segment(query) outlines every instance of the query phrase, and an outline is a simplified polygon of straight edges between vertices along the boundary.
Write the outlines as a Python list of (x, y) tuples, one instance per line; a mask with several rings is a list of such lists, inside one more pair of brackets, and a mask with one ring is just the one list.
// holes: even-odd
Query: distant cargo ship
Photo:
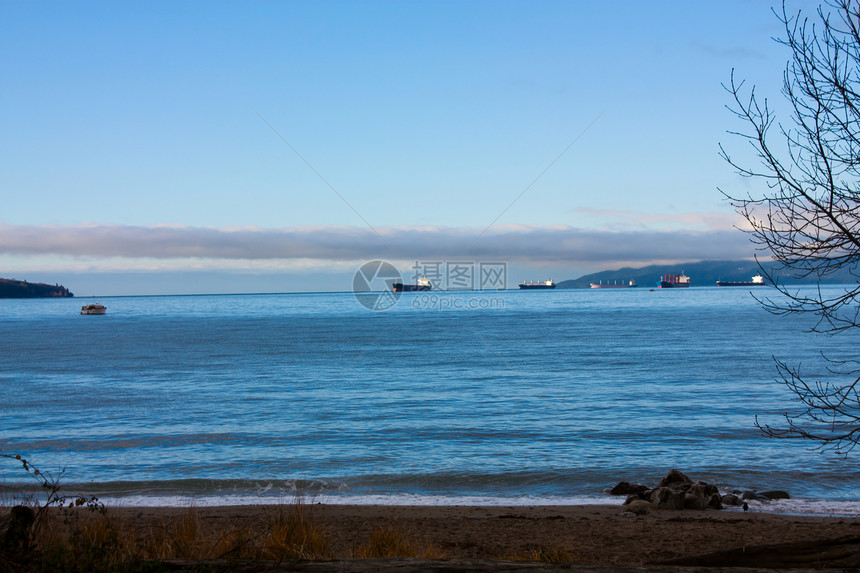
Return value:
[(751, 281), (722, 281), (718, 280), (716, 284), (721, 287), (738, 287), (761, 286), (765, 286), (764, 278), (760, 274), (756, 274), (758, 275), (753, 276)]
[(618, 281), (611, 283), (603, 283), (601, 280), (597, 283), (590, 283), (590, 288), (629, 288), (636, 287), (637, 285), (635, 280), (631, 280), (627, 282), (622, 281), (620, 284)]
[(556, 285), (551, 279), (546, 281), (540, 282), (541, 281), (535, 282), (533, 281), (529, 283), (524, 282), (518, 285), (520, 289), (552, 289), (556, 288)]
[(419, 279), (417, 284), (394, 283), (393, 288), (393, 292), (431, 291), (432, 285), (430, 279), (424, 278)]
[(686, 276), (683, 271), (680, 275), (673, 274), (669, 274), (662, 276), (658, 284), (660, 288), (686, 288), (690, 286), (690, 277)]

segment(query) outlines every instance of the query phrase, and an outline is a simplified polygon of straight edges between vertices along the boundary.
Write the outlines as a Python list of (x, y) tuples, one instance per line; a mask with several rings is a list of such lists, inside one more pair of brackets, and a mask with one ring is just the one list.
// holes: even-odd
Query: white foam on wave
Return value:
[(860, 501), (826, 500), (802, 499), (798, 498), (766, 501), (747, 501), (750, 510), (765, 513), (843, 517), (860, 517)]
[[(577, 505), (602, 505), (618, 503), (618, 498), (587, 496), (553, 497), (522, 496), (514, 497), (474, 496), (449, 496), (399, 493), (395, 494), (334, 495), (326, 494), (300, 496), (304, 502), (337, 505), (441, 506), (554, 506)], [(156, 496), (134, 495), (118, 497), (104, 497), (100, 500), (111, 507), (183, 507), (194, 506), (199, 507), (237, 505), (267, 505), (292, 503), (297, 497), (283, 494), (275, 495), (262, 492), (256, 494), (214, 495), (186, 495)]]
[(542, 497), (534, 496), (500, 497), (486, 496), (460, 496), (456, 497), (420, 494), (407, 494), (385, 495), (352, 495), (330, 496), (321, 503), (360, 505), (464, 506), (557, 506), (580, 505), (605, 505), (617, 502), (618, 498), (590, 496)]
[[(337, 505), (437, 506), (508, 506), (513, 507), (540, 506), (615, 505), (621, 506), (622, 501), (619, 497), (601, 496), (568, 496), (546, 497), (530, 496), (502, 497), (474, 495), (470, 496), (451, 496), (399, 493), (395, 494), (324, 494), (299, 496), (306, 503)], [(269, 505), (294, 503), (296, 496), (262, 492), (257, 494), (214, 495), (128, 496), (101, 499), (106, 505), (114, 507), (201, 507), (239, 505)], [(860, 501), (844, 501), (801, 499), (788, 499), (769, 501), (748, 501), (749, 509), (754, 512), (780, 514), (845, 517), (860, 517)], [(726, 507), (727, 510), (742, 511), (740, 507)]]

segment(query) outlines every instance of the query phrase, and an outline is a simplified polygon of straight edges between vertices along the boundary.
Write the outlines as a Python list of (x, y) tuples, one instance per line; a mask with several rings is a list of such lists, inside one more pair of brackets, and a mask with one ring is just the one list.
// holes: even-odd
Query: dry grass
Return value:
[(213, 548), (212, 553), (216, 559), (259, 559), (261, 555), (261, 551), (256, 544), (256, 539), (253, 531), (246, 527), (236, 529), (223, 533)]
[(392, 525), (387, 525), (376, 528), (372, 531), (370, 540), (367, 544), (356, 549), (353, 556), (360, 559), (377, 558), (408, 557), (428, 559), (441, 559), (445, 557), (443, 552), (431, 543), (418, 544), (411, 540), (409, 535)]
[(228, 524), (218, 531), (208, 532), (203, 530), (197, 509), (192, 506), (172, 522), (164, 523), (144, 534), (138, 544), (138, 555), (145, 560), (194, 559), (258, 559), (261, 554), (257, 539), (253, 532), (248, 527), (232, 527)]
[(194, 506), (190, 506), (186, 511), (173, 525), (166, 528), (166, 535), (162, 538), (158, 552), (154, 557), (161, 558), (199, 558), (205, 554), (205, 542), (201, 537), (199, 514)]
[(80, 512), (65, 512), (47, 519), (41, 528), (35, 540), (35, 550), (23, 560), (34, 571), (100, 571), (115, 570), (139, 560), (134, 530), (123, 527), (121, 523), (104, 515), (81, 514)]
[[(177, 518), (143, 532), (125, 525), (109, 513), (99, 514), (64, 508), (45, 514), (35, 536), (31, 550), (27, 553), (8, 554), (0, 546), (0, 571), (39, 571), (82, 572), (156, 570), (155, 563), (171, 559), (259, 559), (263, 555), (257, 538), (249, 528), (226, 528), (213, 532), (204, 532), (196, 508), (190, 507)], [(0, 540), (5, 532), (0, 528)]]
[(516, 561), (520, 561), (539, 562), (555, 564), (566, 564), (574, 562), (574, 559), (566, 548), (558, 546), (537, 546), (522, 553), (516, 554), (508, 557), (509, 560)]
[[(125, 512), (99, 514), (83, 510), (62, 508), (45, 514), (45, 519), (39, 526), (33, 549), (25, 556), (4, 554), (0, 547), (0, 571), (57, 571), (73, 573), (87, 571), (157, 571), (159, 562), (170, 560), (233, 560), (269, 562), (347, 558), (362, 559), (409, 558), (426, 559), (445, 559), (450, 557), (441, 548), (428, 540), (423, 530), (411, 530), (395, 519), (373, 527), (369, 522), (365, 531), (359, 533), (351, 547), (341, 539), (334, 543), (316, 506), (297, 498), (291, 502), (268, 508), (265, 516), (256, 521), (243, 520), (234, 515), (221, 520), (204, 519), (194, 506), (178, 511), (166, 511), (160, 521), (152, 520), (137, 521)], [(561, 546), (535, 544), (513, 555), (497, 555), (499, 559), (560, 564), (569, 564), (575, 561), (568, 549)], [(0, 508), (0, 540), (4, 535), (2, 507)], [(117, 515), (127, 515), (125, 524)]]
[(316, 518), (313, 505), (306, 503), (298, 496), (291, 505), (278, 505), (275, 517), (270, 520), (269, 527), (265, 537), (264, 555), (276, 561), (306, 559), (323, 559), (331, 557), (330, 539), (319, 524)]

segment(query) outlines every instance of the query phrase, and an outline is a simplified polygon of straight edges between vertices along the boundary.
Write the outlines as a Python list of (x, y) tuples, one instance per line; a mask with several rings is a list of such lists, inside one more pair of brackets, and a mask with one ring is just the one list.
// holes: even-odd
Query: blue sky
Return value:
[(0, 276), (60, 282), (79, 294), (119, 294), (349, 290), (355, 269), (367, 260), (389, 259), (406, 273), (415, 260), (507, 261), (510, 285), (524, 278), (562, 280), (605, 268), (753, 256), (753, 249), (717, 188), (743, 193), (749, 184), (718, 157), (719, 142), (742, 154), (745, 146), (725, 131), (741, 127), (724, 108), (730, 99), (721, 86), (734, 70), (776, 101), (787, 52), (772, 40), (781, 30), (768, 2), (736, 1), (718, 2), (478, 2), (292, 2), (0, 3)]

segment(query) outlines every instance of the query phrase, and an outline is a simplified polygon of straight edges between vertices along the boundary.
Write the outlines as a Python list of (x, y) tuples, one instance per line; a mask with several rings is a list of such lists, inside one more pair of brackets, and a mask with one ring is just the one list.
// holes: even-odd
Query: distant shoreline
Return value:
[(12, 279), (6, 279), (0, 278), (0, 299), (42, 298), (69, 298), (74, 297), (73, 293), (63, 286), (58, 284), (52, 285), (41, 283), (33, 283)]
[[(588, 287), (580, 287), (560, 286), (555, 289), (551, 289), (535, 291), (524, 291), (513, 287), (504, 289), (492, 290), (475, 289), (467, 290), (443, 290), (416, 292), (398, 293), (398, 296), (413, 297), (474, 295), (476, 293), (487, 295), (502, 293), (523, 293), (523, 296), (538, 296), (542, 295), (552, 296), (552, 294), (567, 291), (579, 291), (608, 293), (627, 292), (644, 292), (660, 290), (657, 286), (643, 286), (633, 288), (609, 289), (592, 289)], [(95, 299), (180, 297), (210, 297), (308, 295), (332, 295), (337, 294), (354, 295), (354, 291), (344, 290), (337, 291), (289, 291), (267, 292), (236, 292), (188, 293), (128, 294), (96, 294), (74, 295), (70, 293), (69, 297)], [(684, 290), (719, 289), (724, 291), (730, 289), (709, 284), (704, 285), (698, 284)], [(851, 283), (822, 283), (822, 286), (832, 287), (845, 286), (851, 286)], [(809, 286), (815, 283), (799, 283), (795, 286)], [(0, 298), (35, 298), (33, 297), (6, 297), (0, 296)], [(386, 291), (369, 291), (365, 294)], [(60, 298), (48, 296), (43, 298)]]

